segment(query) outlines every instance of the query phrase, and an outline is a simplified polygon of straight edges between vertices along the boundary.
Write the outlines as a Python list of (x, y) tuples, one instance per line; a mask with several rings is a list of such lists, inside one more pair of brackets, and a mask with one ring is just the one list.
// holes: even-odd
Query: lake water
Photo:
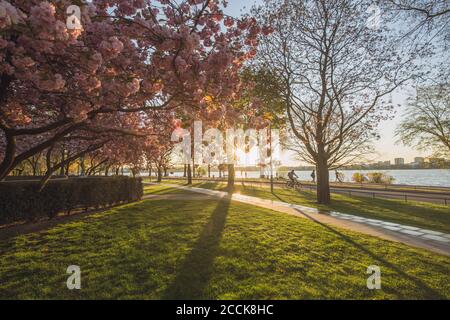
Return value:
[[(364, 173), (375, 172), (382, 172), (392, 176), (395, 178), (394, 184), (416, 185), (429, 186), (441, 186), (450, 187), (450, 169), (424, 169), (422, 170), (346, 170), (338, 171), (344, 174), (346, 182), (351, 182), (353, 173), (358, 172)], [(311, 171), (296, 171), (297, 176), (298, 175), (300, 180), (311, 180)], [(252, 171), (247, 173), (247, 178), (259, 178), (260, 173), (258, 172)], [(245, 173), (240, 171), (236, 171), (236, 177), (240, 178), (245, 176)], [(330, 174), (330, 180), (335, 182), (335, 175), (333, 170)], [(184, 174), (181, 172), (176, 172), (170, 176), (180, 177)], [(281, 172), (279, 176), (286, 177), (287, 172)], [(219, 176), (218, 172), (214, 172), (210, 173), (216, 177)]]

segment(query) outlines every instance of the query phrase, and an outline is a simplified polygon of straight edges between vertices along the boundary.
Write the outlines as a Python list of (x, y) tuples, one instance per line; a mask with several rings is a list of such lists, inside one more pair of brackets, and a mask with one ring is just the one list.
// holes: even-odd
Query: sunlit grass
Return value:
[(172, 187), (164, 185), (162, 184), (158, 185), (145, 186), (144, 189), (144, 195), (152, 195), (171, 194), (175, 194), (186, 193), (186, 191), (181, 190), (174, 188), (170, 188)]
[[(44, 232), (26, 235), (0, 242), (0, 299), (7, 299), (95, 299), (294, 299), (353, 298), (357, 299), (450, 298), (450, 258), (376, 238), (317, 224), (308, 220), (227, 200), (208, 200), (204, 201), (148, 200), (110, 210), (54, 227)], [(80, 265), (82, 274), (82, 289), (70, 291), (66, 287), (68, 265)], [(368, 265), (379, 265), (382, 272), (382, 290), (368, 290), (366, 286)]]
[[(308, 191), (298, 191), (282, 188), (275, 188), (273, 194), (268, 186), (263, 186), (259, 187), (246, 185), (242, 183), (235, 184), (235, 192), (245, 195), (258, 197), (273, 200), (287, 202), (321, 209), (325, 211), (338, 211), (343, 213), (352, 214), (369, 218), (377, 219), (449, 233), (450, 233), (450, 206), (421, 202), (412, 202), (405, 203), (404, 201), (395, 199), (374, 199), (367, 197), (349, 196), (337, 194), (332, 194), (332, 205), (317, 205), (315, 193)], [(226, 183), (204, 182), (198, 182), (193, 184), (194, 187), (198, 187), (215, 190), (226, 191)], [(171, 180), (164, 183), (182, 184), (185, 182), (180, 180), (176, 181)]]

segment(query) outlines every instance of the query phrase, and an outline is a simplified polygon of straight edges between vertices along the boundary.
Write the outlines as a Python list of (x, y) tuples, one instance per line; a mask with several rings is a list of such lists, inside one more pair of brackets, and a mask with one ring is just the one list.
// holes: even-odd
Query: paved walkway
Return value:
[[(413, 201), (426, 202), (444, 205), (450, 205), (450, 193), (425, 192), (421, 192), (417, 190), (412, 190), (408, 191), (404, 190), (390, 190), (358, 188), (359, 187), (352, 188), (348, 186), (331, 186), (330, 189), (332, 193), (340, 194), (350, 196), (360, 196), (374, 198), (396, 199), (408, 201)], [(307, 184), (302, 185), (303, 190), (316, 190), (316, 186), (311, 186)], [(260, 187), (261, 183), (251, 183), (245, 182), (245, 185)], [(268, 188), (269, 182), (263, 182)], [(285, 186), (278, 184), (277, 187)]]
[[(373, 219), (337, 212), (322, 212), (317, 209), (283, 202), (264, 199), (238, 194), (233, 194), (231, 198), (232, 200), (265, 208), (309, 219), (317, 223), (331, 225), (366, 234), (384, 239), (403, 243), (411, 246), (425, 249), (449, 256), (450, 256), (450, 234), (404, 225)], [(176, 185), (166, 184), (166, 186), (202, 194), (211, 197), (229, 197), (229, 193), (225, 192), (199, 188)]]
[(214, 199), (218, 197), (213, 195), (207, 195), (205, 198), (205, 195), (199, 194), (150, 194), (143, 196), (144, 201), (145, 200), (151, 199), (158, 200), (181, 200), (200, 201), (204, 201), (204, 200), (209, 198)]
[[(411, 201), (428, 202), (443, 205), (450, 205), (450, 191), (444, 191), (439, 192), (437, 191), (433, 192), (416, 190), (412, 189), (396, 190), (390, 189), (386, 190), (382, 188), (371, 188), (368, 186), (360, 187), (357, 185), (353, 187), (349, 184), (340, 186), (333, 184), (329, 187), (332, 193), (340, 194), (350, 196), (368, 197), (373, 198), (396, 199), (406, 201), (406, 202)], [(265, 181), (237, 181), (237, 183), (247, 186), (251, 186), (260, 187), (262, 186), (269, 187), (271, 182)], [(302, 182), (302, 190), (315, 191), (317, 186)], [(199, 182), (222, 182), (226, 183), (226, 180), (216, 180), (196, 178), (194, 181)], [(275, 182), (275, 188), (285, 188), (285, 183)]]

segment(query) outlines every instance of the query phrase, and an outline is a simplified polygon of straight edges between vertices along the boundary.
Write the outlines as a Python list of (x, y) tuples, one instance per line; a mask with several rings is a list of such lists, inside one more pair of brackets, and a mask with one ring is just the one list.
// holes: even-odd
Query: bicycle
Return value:
[(288, 180), (286, 183), (286, 188), (291, 189), (297, 190), (302, 188), (302, 186), (300, 182), (298, 181), (292, 182), (294, 181)]

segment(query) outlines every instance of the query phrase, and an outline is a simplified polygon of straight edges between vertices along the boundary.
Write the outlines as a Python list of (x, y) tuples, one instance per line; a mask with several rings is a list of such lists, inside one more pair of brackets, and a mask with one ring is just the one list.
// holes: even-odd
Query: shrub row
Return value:
[(357, 172), (352, 175), (352, 180), (357, 183), (363, 183), (365, 182), (377, 184), (392, 184), (395, 180), (393, 177), (387, 174), (380, 172), (371, 172), (366, 174)]
[(115, 205), (121, 203), (135, 201), (141, 199), (143, 192), (142, 182), (140, 178), (122, 177), (94, 177), (72, 178), (64, 180), (50, 180), (42, 191), (39, 191), (39, 181), (22, 181), (0, 182), (0, 222), (1, 224), (24, 220), (29, 221), (35, 221), (45, 217), (52, 218), (61, 212), (69, 212), (77, 208), (96, 208)]

